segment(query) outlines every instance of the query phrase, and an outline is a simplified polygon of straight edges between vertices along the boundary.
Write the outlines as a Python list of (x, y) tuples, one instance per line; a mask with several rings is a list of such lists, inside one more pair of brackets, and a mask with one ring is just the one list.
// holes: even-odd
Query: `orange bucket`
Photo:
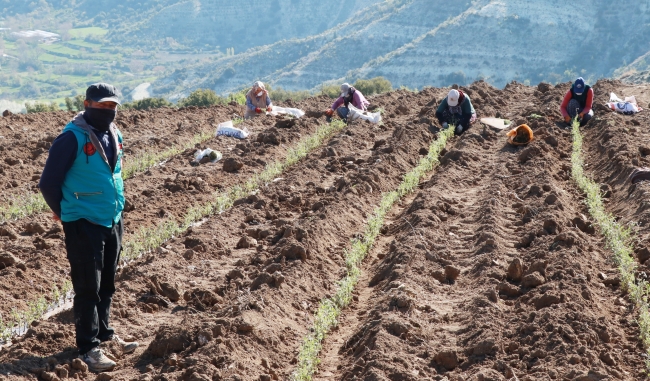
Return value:
[(531, 128), (526, 124), (522, 124), (513, 129), (507, 133), (508, 139), (508, 143), (514, 145), (525, 145), (529, 143), (533, 140), (533, 132)]

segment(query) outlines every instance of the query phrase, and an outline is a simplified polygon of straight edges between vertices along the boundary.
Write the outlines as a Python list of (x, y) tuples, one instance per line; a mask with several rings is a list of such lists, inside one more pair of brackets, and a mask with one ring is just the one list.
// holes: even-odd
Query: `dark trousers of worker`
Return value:
[(67, 255), (71, 269), (71, 279), (75, 294), (73, 302), (76, 336), (76, 341), (80, 354), (84, 354), (96, 347), (102, 342), (110, 339), (115, 332), (109, 325), (110, 308), (115, 288), (115, 276), (122, 245), (123, 230), (122, 219), (110, 228), (94, 224), (84, 219), (72, 222), (63, 222)]
[[(583, 111), (583, 109), (578, 101), (572, 98), (567, 105), (567, 111), (572, 119), (577, 115)], [(585, 114), (580, 120), (580, 126), (584, 126), (594, 115), (593, 108), (589, 113)]]
[(348, 107), (340, 106), (342, 107), (338, 107), (336, 111), (340, 118), (344, 120), (345, 121), (347, 121), (347, 118), (349, 113), (349, 109)]
[(455, 135), (460, 135), (464, 132), (470, 128), (471, 124), (472, 114), (454, 114), (447, 109), (442, 112), (436, 112), (436, 116), (438, 120), (441, 125), (446, 122), (450, 125), (456, 126), (461, 125), (462, 129), (459, 131), (455, 131)]

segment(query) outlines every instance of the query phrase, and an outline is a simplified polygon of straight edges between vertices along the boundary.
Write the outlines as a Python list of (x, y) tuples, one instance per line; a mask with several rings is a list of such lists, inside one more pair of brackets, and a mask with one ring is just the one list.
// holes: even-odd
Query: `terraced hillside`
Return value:
[[(530, 2), (508, 2), (500, 0), (484, 0), (469, 2), (447, 2), (416, 0), (398, 0), (374, 4), (333, 28), (306, 38), (287, 40), (249, 50), (233, 57), (224, 57), (189, 67), (159, 81), (153, 86), (171, 98), (197, 87), (211, 88), (225, 94), (258, 78), (288, 89), (318, 88), (322, 82), (334, 79), (351, 81), (383, 75), (397, 86), (416, 88), (454, 83), (467, 84), (482, 78), (499, 88), (513, 80), (535, 83), (542, 81), (555, 83), (573, 79), (579, 75), (595, 80), (602, 77), (611, 77), (616, 69), (625, 67), (650, 50), (645, 34), (649, 16), (646, 3), (638, 3), (624, 7), (612, 7), (610, 2), (595, 0), (580, 4), (553, 0)], [(623, 33), (629, 37), (625, 39), (616, 38)], [(569, 36), (581, 36), (572, 40)]]
[[(253, 132), (246, 141), (200, 135), (243, 111), (237, 106), (119, 113), (129, 159), (169, 149), (166, 140), (184, 148), (153, 166), (140, 166), (126, 182), (127, 197), (125, 262), (119, 272), (112, 317), (119, 334), (143, 344), (134, 354), (124, 355), (113, 345), (106, 348), (120, 365), (107, 375), (116, 380), (463, 380), (644, 380), (648, 328), (643, 317), (648, 306), (634, 293), (610, 245), (576, 181), (576, 151), (584, 158), (584, 173), (602, 186), (605, 211), (623, 226), (633, 222), (630, 242), (635, 250), (632, 278), (641, 286), (648, 271), (646, 180), (631, 185), (628, 178), (634, 168), (648, 166), (647, 116), (617, 116), (598, 106), (595, 119), (581, 131), (582, 147), (559, 117), (558, 105), (568, 84), (531, 87), (511, 82), (501, 91), (481, 81), (463, 88), (470, 95), (480, 116), (501, 116), (532, 127), (536, 140), (524, 147), (509, 146), (503, 133), (477, 124), (459, 138), (432, 126), (434, 109), (449, 88), (430, 88), (417, 93), (401, 90), (370, 98), (371, 103), (383, 109), (383, 124), (327, 122), (321, 111), (330, 101), (323, 96), (288, 105), (309, 111), (302, 119), (267, 117), (241, 123)], [(5, 221), (0, 227), (0, 296), (3, 321), (30, 309), (41, 294), (49, 305), (64, 286), (68, 268), (61, 229), (45, 212), (36, 212)], [(76, 359), (72, 315), (65, 307), (37, 319), (0, 349), (0, 379), (94, 379)], [(12, 116), (0, 120), (4, 158), (1, 172), (10, 195), (32, 192), (50, 140), (71, 114)], [(648, 88), (601, 80), (595, 86), (597, 104), (605, 102), (611, 91), (647, 102)], [(224, 152), (224, 161), (213, 164), (191, 165), (194, 150), (205, 146)], [(25, 129), (38, 122), (44, 127), (35, 133)], [(360, 250), (368, 253), (363, 259), (351, 256)]]

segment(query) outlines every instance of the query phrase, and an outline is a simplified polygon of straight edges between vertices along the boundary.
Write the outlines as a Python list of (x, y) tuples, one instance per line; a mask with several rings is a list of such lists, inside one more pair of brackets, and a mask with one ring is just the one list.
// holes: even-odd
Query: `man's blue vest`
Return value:
[(115, 147), (115, 169), (111, 171), (111, 166), (107, 161), (101, 144), (89, 127), (85, 129), (70, 122), (62, 132), (71, 131), (76, 135), (78, 145), (76, 158), (71, 168), (67, 173), (62, 187), (63, 197), (61, 204), (61, 221), (68, 222), (85, 219), (93, 223), (107, 227), (111, 227), (120, 220), (124, 205), (124, 189), (121, 171), (121, 165), (123, 154), (121, 133), (116, 128), (111, 133)]

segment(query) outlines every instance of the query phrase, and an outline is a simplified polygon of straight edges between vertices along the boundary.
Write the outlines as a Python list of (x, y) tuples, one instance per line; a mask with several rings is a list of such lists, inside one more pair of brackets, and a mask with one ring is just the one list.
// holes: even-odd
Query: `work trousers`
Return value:
[[(577, 115), (583, 111), (583, 109), (578, 101), (572, 98), (567, 105), (567, 111), (572, 119)], [(589, 113), (585, 114), (583, 118), (580, 119), (580, 125), (583, 126), (593, 117), (594, 113), (592, 108)]]
[(102, 342), (110, 339), (115, 331), (109, 326), (110, 308), (113, 295), (115, 291), (115, 275), (122, 246), (123, 228), (122, 219), (109, 228), (94, 224), (84, 219), (71, 222), (63, 222), (67, 255), (71, 270), (71, 280), (75, 294), (73, 302), (77, 347), (82, 355), (96, 347)]

